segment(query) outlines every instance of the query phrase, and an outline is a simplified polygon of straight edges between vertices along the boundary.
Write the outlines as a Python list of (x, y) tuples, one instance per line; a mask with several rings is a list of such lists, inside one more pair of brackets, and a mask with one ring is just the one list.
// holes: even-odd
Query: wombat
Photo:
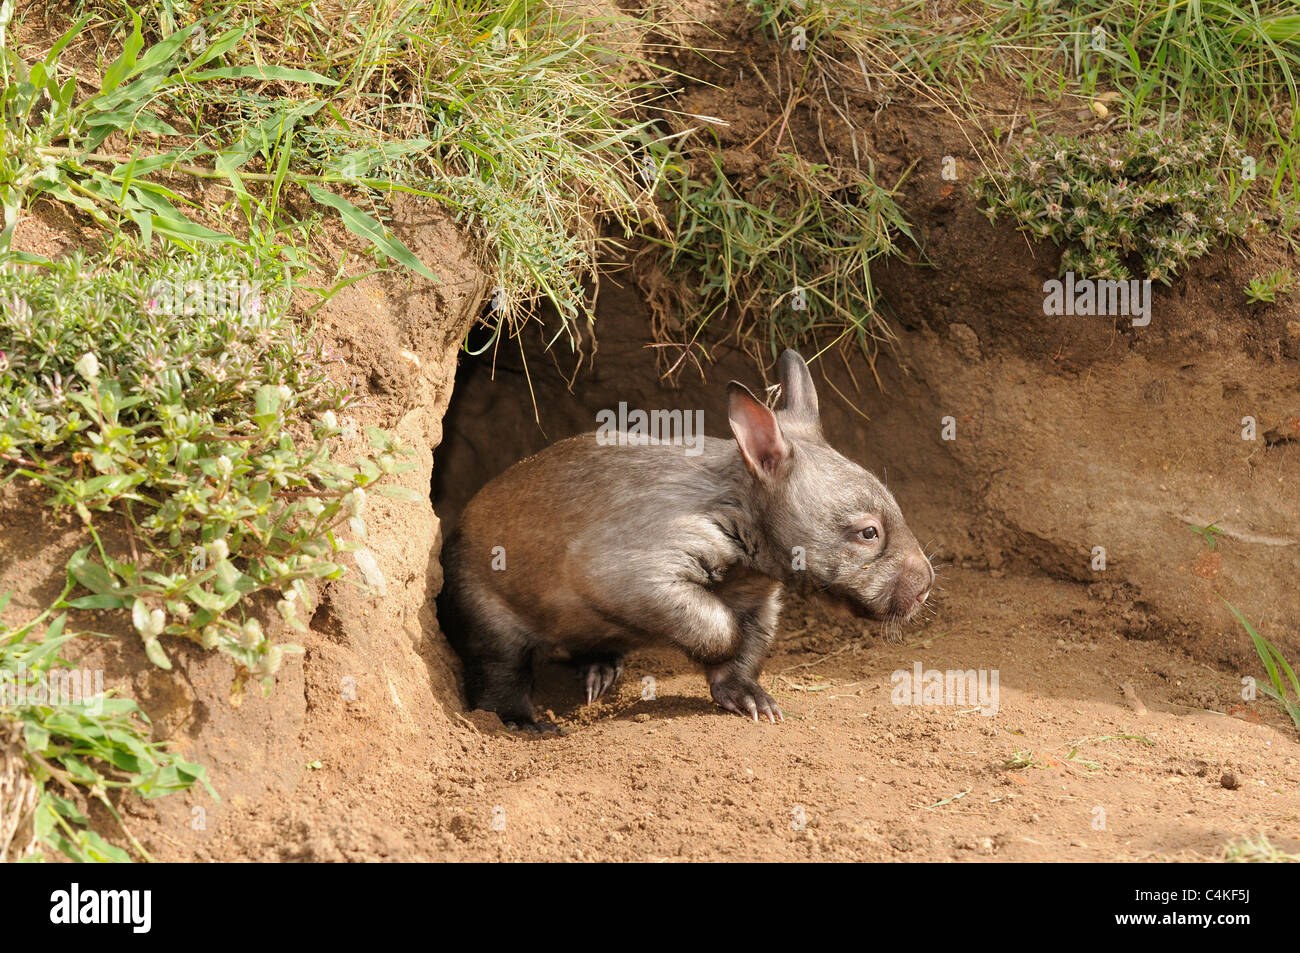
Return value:
[(728, 384), (728, 417), (735, 440), (706, 437), (692, 456), (681, 445), (635, 438), (612, 441), (594, 433), (563, 440), (516, 464), (484, 486), (470, 501), (444, 549), (445, 586), (438, 605), (442, 627), (463, 659), (469, 705), (493, 711), (518, 728), (555, 729), (551, 723), (540, 724), (531, 698), (535, 665), (555, 647), (566, 649), (585, 679), (588, 704), (606, 692), (619, 676), (626, 651), (657, 641), (671, 642), (704, 667), (713, 699), (726, 710), (754, 719), (783, 720), (782, 710), (757, 680), (779, 617), (781, 586), (836, 597), (861, 616), (898, 625), (913, 617), (929, 596), (935, 573), (891, 494), (877, 478), (833, 449), (823, 437), (814, 383), (802, 357), (788, 349), (778, 360), (783, 402), (774, 413), (738, 381)]

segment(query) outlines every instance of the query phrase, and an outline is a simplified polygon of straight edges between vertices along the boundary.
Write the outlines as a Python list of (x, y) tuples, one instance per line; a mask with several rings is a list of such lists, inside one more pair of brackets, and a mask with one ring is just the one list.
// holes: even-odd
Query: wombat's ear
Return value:
[(729, 408), (729, 422), (746, 464), (750, 471), (763, 480), (771, 480), (789, 454), (789, 448), (774, 414), (741, 383), (733, 381), (728, 384)]
[(783, 400), (781, 410), (801, 423), (819, 424), (819, 404), (812, 378), (806, 363), (796, 351), (787, 348), (782, 354), (778, 363), (779, 376), (782, 386)]

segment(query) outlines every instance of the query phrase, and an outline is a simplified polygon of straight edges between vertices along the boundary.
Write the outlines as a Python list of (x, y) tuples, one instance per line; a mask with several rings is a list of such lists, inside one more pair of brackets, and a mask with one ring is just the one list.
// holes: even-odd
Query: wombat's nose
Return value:
[(929, 560), (920, 551), (909, 554), (904, 561), (903, 572), (906, 579), (915, 580), (914, 584), (916, 588), (915, 600), (918, 605), (924, 604), (927, 599), (934, 580), (934, 572)]

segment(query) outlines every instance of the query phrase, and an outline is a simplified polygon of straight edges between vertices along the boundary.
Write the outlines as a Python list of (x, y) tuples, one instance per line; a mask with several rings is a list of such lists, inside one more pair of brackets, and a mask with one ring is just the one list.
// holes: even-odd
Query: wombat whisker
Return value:
[(902, 641), (904, 636), (904, 628), (902, 622), (896, 618), (890, 618), (884, 624), (884, 636), (886, 640), (892, 643), (898, 643)]

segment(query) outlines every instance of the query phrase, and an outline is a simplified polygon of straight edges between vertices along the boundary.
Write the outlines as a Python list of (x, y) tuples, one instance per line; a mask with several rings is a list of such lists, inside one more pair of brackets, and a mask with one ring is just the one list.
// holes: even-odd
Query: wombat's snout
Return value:
[(892, 587), (891, 614), (895, 617), (905, 621), (911, 618), (927, 600), (934, 581), (934, 571), (927, 557), (918, 549), (905, 558)]

